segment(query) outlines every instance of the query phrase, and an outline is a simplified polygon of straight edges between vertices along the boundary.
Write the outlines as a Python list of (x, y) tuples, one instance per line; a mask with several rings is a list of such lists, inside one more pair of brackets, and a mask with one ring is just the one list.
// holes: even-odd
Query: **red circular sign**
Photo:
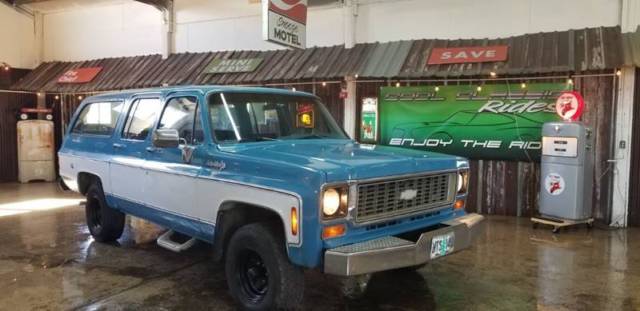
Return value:
[(583, 112), (584, 106), (584, 101), (582, 97), (579, 92), (573, 91), (566, 91), (561, 94), (558, 98), (556, 102), (556, 112), (563, 120), (568, 121), (575, 121), (579, 119)]

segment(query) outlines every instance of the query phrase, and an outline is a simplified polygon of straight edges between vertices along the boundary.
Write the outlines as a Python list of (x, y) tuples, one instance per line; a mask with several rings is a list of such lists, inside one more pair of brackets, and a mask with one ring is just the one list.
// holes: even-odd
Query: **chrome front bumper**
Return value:
[(407, 267), (423, 264), (430, 260), (431, 241), (433, 237), (453, 232), (455, 236), (453, 252), (459, 251), (468, 248), (477, 236), (481, 233), (484, 217), (478, 214), (469, 214), (441, 223), (446, 226), (422, 233), (417, 242), (407, 240), (392, 236), (385, 237), (369, 241), (343, 246), (325, 251), (324, 273), (343, 276), (351, 276)]

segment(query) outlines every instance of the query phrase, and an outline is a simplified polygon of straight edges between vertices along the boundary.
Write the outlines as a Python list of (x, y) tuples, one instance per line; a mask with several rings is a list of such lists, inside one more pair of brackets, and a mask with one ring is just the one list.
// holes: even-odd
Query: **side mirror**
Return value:
[(174, 148), (179, 146), (180, 139), (179, 133), (176, 129), (158, 129), (153, 132), (152, 137), (152, 142), (153, 146), (161, 148)]

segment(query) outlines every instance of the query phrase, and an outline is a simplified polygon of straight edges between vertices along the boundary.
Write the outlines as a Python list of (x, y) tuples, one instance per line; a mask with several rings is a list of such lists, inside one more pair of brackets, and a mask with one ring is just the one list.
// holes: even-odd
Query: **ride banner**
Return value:
[(556, 113), (556, 100), (563, 91), (571, 90), (571, 85), (552, 83), (537, 83), (533, 84), (500, 84), (479, 86), (475, 85), (399, 87), (381, 87), (379, 112), (380, 117), (381, 143), (385, 145), (398, 146), (458, 155), (474, 159), (532, 161), (539, 161), (542, 146), (541, 141), (541, 128), (544, 122), (561, 120)]

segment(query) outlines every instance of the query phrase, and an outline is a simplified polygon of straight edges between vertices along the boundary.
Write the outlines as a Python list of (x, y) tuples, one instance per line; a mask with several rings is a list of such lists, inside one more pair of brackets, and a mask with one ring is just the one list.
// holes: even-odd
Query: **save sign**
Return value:
[(427, 63), (429, 65), (448, 64), (465, 63), (490, 62), (507, 61), (508, 46), (483, 46), (481, 47), (470, 47), (448, 48), (433, 48)]

